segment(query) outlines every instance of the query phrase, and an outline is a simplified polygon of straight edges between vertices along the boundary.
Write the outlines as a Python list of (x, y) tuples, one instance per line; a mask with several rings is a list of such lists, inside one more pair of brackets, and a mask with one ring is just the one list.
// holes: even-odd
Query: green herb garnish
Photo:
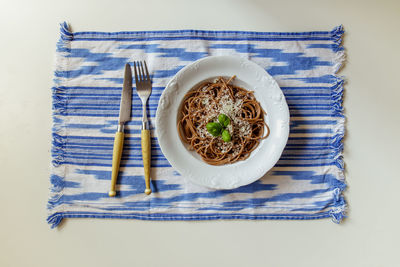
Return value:
[(229, 117), (224, 114), (221, 114), (218, 116), (218, 120), (223, 127), (227, 127), (229, 125), (230, 121)]
[(222, 125), (220, 123), (216, 122), (211, 122), (207, 124), (206, 127), (208, 131), (211, 135), (215, 136), (215, 137), (220, 135), (222, 130)]
[(231, 136), (229, 132), (230, 131), (224, 130), (223, 130), (222, 134), (222, 138), (224, 142), (230, 142), (231, 140)]
[(220, 136), (220, 134), (224, 142), (230, 142), (231, 140), (231, 136), (228, 130), (224, 129), (230, 124), (230, 120), (229, 117), (224, 114), (220, 114), (218, 117), (218, 122), (211, 122), (206, 125), (206, 127), (209, 133), (215, 137)]

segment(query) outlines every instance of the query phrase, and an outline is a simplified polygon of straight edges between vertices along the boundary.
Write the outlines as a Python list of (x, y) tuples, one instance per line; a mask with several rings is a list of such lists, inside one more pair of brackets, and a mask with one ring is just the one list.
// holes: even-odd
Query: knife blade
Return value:
[(119, 171), (119, 168), (123, 149), (124, 137), (124, 124), (131, 119), (131, 113), (132, 81), (132, 76), (131, 67), (128, 63), (125, 65), (125, 69), (123, 85), (121, 96), (120, 108), (118, 126), (114, 141), (113, 152), (112, 164), (111, 181), (111, 187), (109, 192), (109, 196), (112, 197), (116, 196), (116, 183)]
[(132, 87), (132, 77), (131, 66), (127, 63), (125, 66), (125, 71), (123, 83), (123, 88), (121, 96), (120, 110), (119, 117), (119, 124), (124, 123), (130, 120), (131, 116), (131, 109)]

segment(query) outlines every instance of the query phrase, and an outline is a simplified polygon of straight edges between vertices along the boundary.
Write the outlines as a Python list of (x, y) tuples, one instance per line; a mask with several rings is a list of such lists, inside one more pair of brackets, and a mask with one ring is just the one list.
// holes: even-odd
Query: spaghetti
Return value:
[[(177, 125), (179, 135), (182, 141), (188, 144), (190, 149), (195, 150), (202, 158), (207, 163), (213, 165), (223, 165), (247, 159), (252, 151), (259, 145), (260, 141), (268, 136), (270, 131), (268, 126), (263, 119), (265, 113), (260, 104), (255, 98), (253, 92), (237, 86), (232, 85), (231, 82), (236, 76), (232, 76), (227, 82), (224, 78), (220, 77), (213, 82), (205, 82), (190, 91), (186, 94), (180, 110), (180, 118)], [(225, 142), (221, 136), (213, 136), (207, 129), (206, 125), (211, 122), (218, 122), (218, 117), (221, 113), (225, 115), (230, 119), (230, 124), (226, 126), (226, 131), (228, 131), (231, 137), (230, 142)]]

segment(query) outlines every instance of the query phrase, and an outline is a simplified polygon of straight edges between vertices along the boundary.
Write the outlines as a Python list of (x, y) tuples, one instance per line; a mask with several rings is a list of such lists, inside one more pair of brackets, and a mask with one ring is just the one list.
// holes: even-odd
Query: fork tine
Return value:
[(140, 69), (142, 77), (142, 80), (146, 80), (146, 76), (144, 72), (143, 65), (142, 61), (140, 61)]
[(146, 61), (143, 61), (144, 63), (146, 73), (147, 77), (147, 81), (148, 79), (150, 82), (150, 77), (147, 66)]
[(142, 82), (144, 79), (144, 74), (142, 66), (142, 62), (140, 60), (138, 63), (139, 68), (138, 66), (139, 72), (141, 74), (139, 74)]
[(134, 68), (135, 78), (136, 86), (137, 88), (138, 80), (138, 75), (137, 71), (136, 62), (134, 62)]
[(136, 68), (138, 75), (138, 82), (142, 81), (141, 80), (140, 67), (140, 66), (138, 61), (136, 61)]

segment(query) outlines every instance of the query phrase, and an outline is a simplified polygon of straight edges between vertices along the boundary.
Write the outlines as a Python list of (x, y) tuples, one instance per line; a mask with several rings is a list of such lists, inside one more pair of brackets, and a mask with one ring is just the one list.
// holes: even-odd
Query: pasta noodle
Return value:
[[(194, 150), (201, 156), (202, 160), (211, 165), (223, 165), (247, 159), (252, 151), (259, 145), (261, 139), (266, 138), (269, 134), (269, 128), (264, 119), (265, 113), (260, 104), (255, 98), (253, 92), (237, 86), (232, 85), (231, 81), (236, 77), (234, 76), (227, 81), (221, 77), (217, 78), (214, 82), (205, 82), (190, 91), (186, 94), (182, 105), (180, 109), (180, 117), (177, 125), (179, 135), (182, 141), (188, 144), (190, 149)], [(211, 122), (218, 122), (218, 116), (224, 113), (230, 120), (230, 124), (225, 127), (231, 137), (230, 142), (226, 142), (219, 136), (214, 136), (207, 131), (206, 125)]]

